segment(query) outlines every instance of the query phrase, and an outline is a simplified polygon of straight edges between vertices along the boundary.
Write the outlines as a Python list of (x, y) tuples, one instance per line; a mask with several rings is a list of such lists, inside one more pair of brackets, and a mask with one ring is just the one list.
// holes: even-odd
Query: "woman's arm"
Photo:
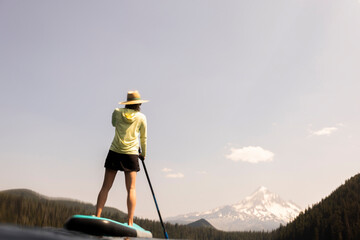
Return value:
[(145, 117), (140, 127), (140, 137), (141, 151), (142, 151), (140, 155), (140, 159), (145, 160), (141, 158), (141, 157), (145, 158), (146, 154), (147, 142), (147, 122)]

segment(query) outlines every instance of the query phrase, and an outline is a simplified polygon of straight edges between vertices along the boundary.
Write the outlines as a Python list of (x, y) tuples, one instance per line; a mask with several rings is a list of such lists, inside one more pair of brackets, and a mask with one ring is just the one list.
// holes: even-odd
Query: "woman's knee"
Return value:
[(109, 191), (111, 188), (113, 184), (117, 171), (112, 170), (108, 169), (106, 169), (105, 174), (104, 180), (102, 188), (102, 191)]
[(105, 181), (101, 189), (101, 192), (106, 193), (108, 193), (112, 187), (113, 184), (111, 183), (105, 183)]
[(128, 192), (131, 191), (135, 191), (136, 185), (136, 174), (138, 173), (134, 172), (125, 172), (125, 176), (126, 188)]

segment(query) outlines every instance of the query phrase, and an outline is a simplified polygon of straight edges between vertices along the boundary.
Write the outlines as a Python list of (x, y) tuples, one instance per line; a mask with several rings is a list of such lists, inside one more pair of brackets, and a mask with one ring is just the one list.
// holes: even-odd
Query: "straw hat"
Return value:
[(146, 102), (148, 102), (148, 100), (141, 100), (141, 97), (138, 91), (136, 90), (134, 91), (128, 91), (127, 96), (127, 101), (125, 102), (119, 102), (119, 104), (129, 105), (145, 103)]

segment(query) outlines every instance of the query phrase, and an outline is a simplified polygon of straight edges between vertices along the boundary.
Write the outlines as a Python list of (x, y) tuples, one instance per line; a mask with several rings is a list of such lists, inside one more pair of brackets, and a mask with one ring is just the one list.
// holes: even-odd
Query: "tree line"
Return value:
[[(164, 223), (171, 239), (195, 239), (218, 240), (222, 239), (231, 240), (325, 240), (355, 240), (360, 239), (360, 173), (346, 181), (346, 182), (327, 197), (320, 202), (307, 209), (291, 222), (271, 232), (226, 232), (207, 227), (193, 227), (185, 225)], [(67, 219), (71, 216), (77, 214), (92, 215), (95, 211), (95, 205), (67, 200), (52, 200), (35, 193), (29, 190), (9, 190), (0, 192), (0, 223), (16, 224), (25, 226), (48, 227), (54, 227), (61, 228)], [(155, 238), (164, 238), (163, 231), (160, 223), (157, 221), (139, 218), (135, 218), (135, 222), (143, 228), (152, 232)], [(126, 222), (126, 214), (114, 208), (105, 207), (102, 214), (103, 217), (113, 219), (120, 222)]]
[[(76, 214), (93, 215), (95, 211), (95, 206), (91, 204), (83, 203), (75, 201), (63, 200), (52, 200), (41, 196), (29, 190), (9, 190), (0, 192), (0, 223), (14, 224), (23, 226), (46, 227), (51, 227), (62, 228), (67, 219), (71, 216)], [(269, 240), (267, 232), (226, 232), (206, 227), (192, 227), (184, 225), (165, 223), (165, 226), (171, 239), (202, 239), (217, 240), (221, 239), (236, 240)], [(152, 232), (154, 238), (164, 238), (163, 230), (159, 221), (144, 219), (135, 217), (134, 221), (143, 228)], [(119, 222), (126, 222), (128, 218), (126, 214), (114, 208), (105, 207), (101, 217), (112, 219)]]

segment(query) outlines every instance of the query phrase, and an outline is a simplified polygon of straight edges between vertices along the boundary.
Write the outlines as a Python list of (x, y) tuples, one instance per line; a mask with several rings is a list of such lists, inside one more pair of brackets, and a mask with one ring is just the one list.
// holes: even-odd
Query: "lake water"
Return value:
[(71, 231), (61, 228), (48, 228), (26, 227), (22, 227), (14, 225), (8, 225), (2, 224), (4, 225), (0, 225), (0, 240), (146, 240), (145, 238), (111, 237), (101, 237), (93, 236), (77, 232)]

